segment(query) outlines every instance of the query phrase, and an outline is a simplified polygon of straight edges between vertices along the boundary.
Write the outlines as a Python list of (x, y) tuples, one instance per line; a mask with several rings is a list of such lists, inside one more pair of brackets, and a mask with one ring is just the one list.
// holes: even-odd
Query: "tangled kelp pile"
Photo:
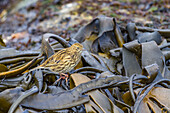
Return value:
[[(169, 40), (170, 34), (170, 30), (154, 29), (135, 26), (135, 23), (129, 23), (126, 27), (117, 25), (115, 18), (112, 18), (103, 16), (99, 16), (89, 23), (81, 28), (73, 38), (65, 39), (54, 34), (47, 33), (42, 36), (41, 50), (37, 51), (17, 51), (11, 48), (4, 48), (5, 45), (1, 39), (0, 54), (0, 79), (0, 112), (16, 113), (25, 112), (37, 112), (41, 111), (46, 112), (120, 112), (165, 112), (170, 112), (169, 96), (170, 92), (169, 88), (170, 84), (170, 74), (169, 70), (170, 54), (170, 45)], [(70, 76), (67, 83), (65, 79), (55, 82), (60, 76), (50, 70), (43, 68), (33, 69), (55, 53), (56, 52), (64, 48), (69, 47), (75, 43), (81, 43), (84, 47), (86, 51), (83, 51), (81, 61), (75, 68), (75, 69), (69, 72)], [(51, 38), (57, 41), (50, 43), (49, 40)]]

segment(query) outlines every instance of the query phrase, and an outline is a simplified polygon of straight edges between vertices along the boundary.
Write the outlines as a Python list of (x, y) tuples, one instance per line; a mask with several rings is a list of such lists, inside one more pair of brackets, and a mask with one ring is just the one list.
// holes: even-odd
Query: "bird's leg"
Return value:
[(67, 84), (68, 80), (68, 76), (69, 78), (68, 74), (62, 73), (60, 73), (60, 78), (53, 83), (54, 86), (58, 81), (62, 80), (60, 79), (65, 79)]
[[(62, 79), (66, 79), (66, 84), (68, 81), (68, 76), (69, 78), (68, 74), (62, 73), (61, 72), (60, 77), (62, 77)], [(65, 76), (62, 76), (63, 75)]]

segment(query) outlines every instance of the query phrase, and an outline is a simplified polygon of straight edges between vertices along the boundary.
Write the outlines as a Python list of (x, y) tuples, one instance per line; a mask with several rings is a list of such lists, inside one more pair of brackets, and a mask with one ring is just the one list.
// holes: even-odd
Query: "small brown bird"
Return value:
[(81, 54), (83, 50), (83, 46), (79, 43), (76, 43), (71, 46), (71, 47), (63, 49), (59, 51), (47, 59), (44, 63), (37, 67), (41, 67), (48, 68), (61, 76), (59, 80), (56, 81), (58, 81), (62, 78), (64, 77), (62, 75), (66, 76), (68, 79), (68, 75), (63, 73), (66, 73), (72, 70), (79, 62), (81, 58)]

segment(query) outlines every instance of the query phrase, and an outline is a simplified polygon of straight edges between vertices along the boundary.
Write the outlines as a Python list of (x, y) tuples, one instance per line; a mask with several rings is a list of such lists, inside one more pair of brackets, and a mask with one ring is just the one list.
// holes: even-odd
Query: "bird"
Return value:
[[(37, 67), (47, 68), (56, 73), (60, 75), (60, 78), (56, 81), (60, 81), (58, 80), (62, 79), (68, 78), (68, 75), (64, 73), (68, 73), (69, 72), (80, 62), (81, 58), (81, 54), (83, 51), (83, 45), (79, 44), (81, 43), (76, 43), (71, 46), (67, 48), (61, 50), (57, 52), (51, 56), (43, 63), (39, 66)], [(65, 76), (62, 76), (63, 75)]]

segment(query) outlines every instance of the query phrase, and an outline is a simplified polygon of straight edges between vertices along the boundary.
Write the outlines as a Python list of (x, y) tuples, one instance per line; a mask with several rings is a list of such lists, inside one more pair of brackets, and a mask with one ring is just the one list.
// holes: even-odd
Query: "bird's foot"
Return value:
[(52, 84), (55, 85), (62, 79), (65, 79), (66, 81), (66, 85), (68, 83), (68, 79), (69, 75), (67, 74), (61, 73), (60, 76), (61, 77)]

